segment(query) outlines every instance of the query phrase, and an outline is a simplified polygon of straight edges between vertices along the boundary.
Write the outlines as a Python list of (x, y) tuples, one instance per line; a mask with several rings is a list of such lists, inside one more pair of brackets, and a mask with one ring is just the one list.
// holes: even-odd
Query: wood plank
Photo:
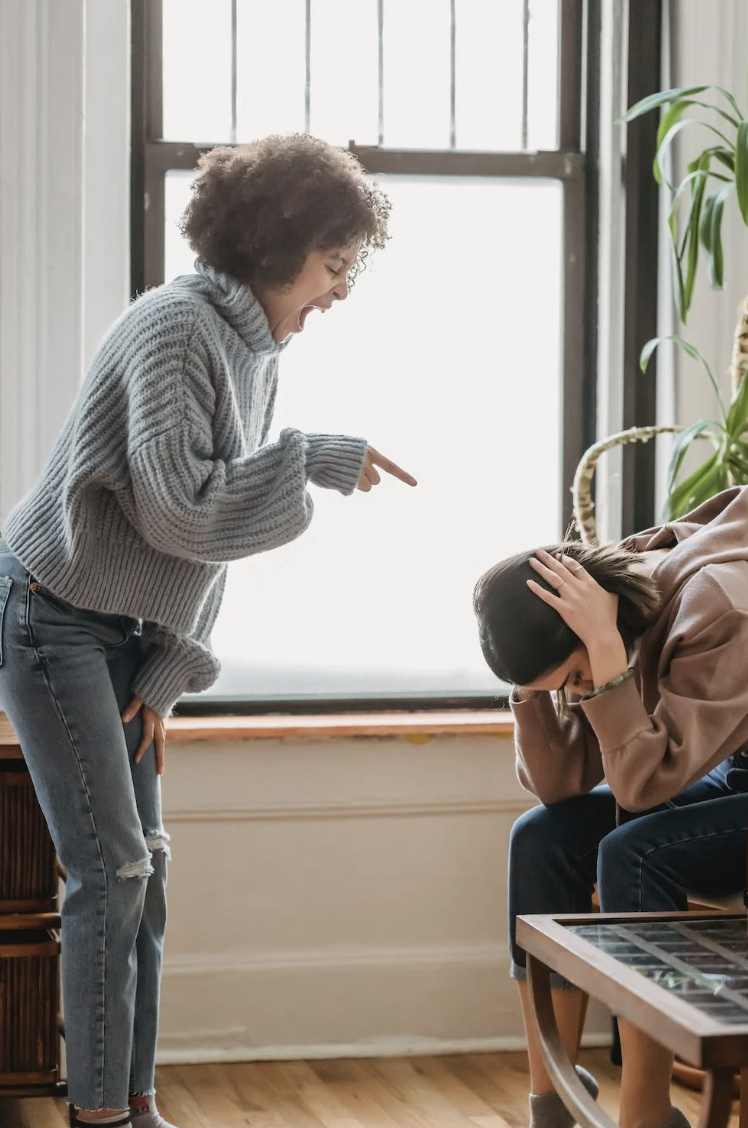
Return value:
[[(0, 711), (0, 745), (18, 745), (18, 739), (7, 717), (4, 712)], [(6, 758), (7, 752), (3, 748), (1, 758)]]
[[(527, 1128), (529, 1080), (525, 1053), (490, 1053), (407, 1059), (366, 1059), (338, 1061), (251, 1063), (160, 1067), (157, 1072), (158, 1104), (165, 1119), (181, 1128), (270, 1128), (275, 1124), (287, 1128), (307, 1128), (315, 1120), (326, 1128), (432, 1128), (454, 1128), (457, 1113), (473, 1128)], [(67, 1128), (66, 1104), (62, 1099), (0, 1100), (0, 1128)], [(600, 1081), (600, 1105), (616, 1120), (620, 1070), (611, 1065), (607, 1050), (583, 1051), (579, 1060)], [(674, 1085), (672, 1099), (693, 1125), (697, 1125), (702, 1095)], [(735, 1103), (729, 1128), (738, 1128), (738, 1108)], [(469, 1107), (491, 1110), (465, 1116)], [(384, 1109), (381, 1105), (382, 1090), (389, 1088)], [(445, 1111), (439, 1101), (453, 1107)]]
[(417, 743), (435, 736), (452, 735), (456, 736), (475, 735), (513, 736), (514, 728), (511, 712), (503, 710), (455, 711), (446, 712), (394, 712), (322, 715), (292, 715), (173, 717), (167, 722), (167, 735), (171, 741), (186, 742), (214, 740), (319, 739), (359, 737), (404, 737)]
[(396, 1112), (396, 1106), (392, 1104), (393, 1098), (410, 1109), (414, 1115), (414, 1128), (420, 1124), (426, 1126), (434, 1121), (457, 1128), (469, 1128), (469, 1119), (423, 1075), (418, 1073), (409, 1059), (389, 1059), (373, 1063), (359, 1063), (362, 1080), (368, 1080), (370, 1085), (375, 1084), (379, 1102), (389, 1111)]
[[(464, 1116), (475, 1122), (481, 1119), (495, 1119), (494, 1110), (453, 1073), (447, 1067), (441, 1058), (418, 1057), (410, 1059), (414, 1069), (423, 1077)], [(489, 1124), (478, 1128), (493, 1128)]]

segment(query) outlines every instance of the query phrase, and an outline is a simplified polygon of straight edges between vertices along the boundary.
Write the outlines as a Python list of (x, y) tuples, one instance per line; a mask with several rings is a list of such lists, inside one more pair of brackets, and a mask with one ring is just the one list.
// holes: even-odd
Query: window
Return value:
[(213, 144), (241, 142), (266, 133), (302, 129), (353, 149), (393, 200), (392, 241), (359, 278), (349, 300), (305, 329), (283, 354), (274, 432), (286, 426), (361, 434), (420, 478), (417, 491), (389, 480), (371, 494), (346, 499), (315, 489), (316, 516), (310, 530), (292, 545), (231, 565), (224, 606), (212, 638), (224, 670), (210, 696), (248, 703), (295, 699), (495, 701), (496, 685), (479, 652), (471, 606), (472, 585), (486, 567), (515, 550), (559, 538), (568, 520), (570, 476), (593, 431), (591, 288), (590, 189), (594, 169), (583, 153), (585, 45), (590, 42), (582, 0), (357, 0), (159, 0), (138, 0), (133, 9), (133, 290), (191, 271), (192, 257), (177, 230), (198, 155)]

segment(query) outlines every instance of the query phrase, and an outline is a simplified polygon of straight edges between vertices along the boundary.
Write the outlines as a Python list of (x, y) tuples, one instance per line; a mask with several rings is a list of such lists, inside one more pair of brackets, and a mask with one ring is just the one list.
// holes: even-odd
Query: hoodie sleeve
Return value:
[(554, 707), (550, 692), (542, 692), (535, 697), (521, 702), (513, 698), (510, 702), (515, 722), (515, 743), (517, 775), (523, 787), (534, 794), (546, 806), (588, 792), (603, 780), (603, 768), (599, 745), (595, 734), (579, 704), (571, 704), (568, 717), (560, 717)]
[(606, 779), (620, 805), (630, 811), (644, 811), (668, 800), (701, 777), (714, 762), (731, 754), (743, 743), (748, 712), (748, 611), (732, 605), (718, 582), (705, 569), (682, 602), (671, 627), (663, 656), (658, 684), (659, 701), (650, 715), (632, 678), (581, 705), (599, 742)]

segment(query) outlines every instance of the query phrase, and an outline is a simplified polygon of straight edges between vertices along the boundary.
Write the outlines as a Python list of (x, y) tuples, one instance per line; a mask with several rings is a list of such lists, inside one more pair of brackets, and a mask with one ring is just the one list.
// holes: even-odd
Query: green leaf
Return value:
[(738, 105), (736, 100), (732, 94), (724, 88), (715, 85), (714, 89), (721, 93), (732, 107), (740, 121), (743, 121), (743, 115)]
[[(693, 123), (693, 119), (683, 121), (676, 120), (668, 129), (661, 140), (658, 133), (657, 147), (653, 163), (653, 175), (656, 182), (660, 185), (664, 179), (662, 169), (667, 152), (678, 133), (689, 125)], [(681, 107), (685, 109), (688, 103), (677, 103), (672, 109)], [(664, 116), (662, 122), (667, 120), (668, 115)], [(667, 184), (674, 191), (673, 185)]]
[(684, 305), (685, 299), (682, 266), (674, 244), (672, 250), (673, 273), (675, 282), (675, 295), (678, 312), (680, 319), (685, 322), (684, 311)]
[(748, 226), (748, 122), (742, 122), (738, 130), (735, 148), (735, 180), (738, 202), (744, 223)]
[(725, 459), (725, 464), (729, 470), (733, 485), (744, 485), (748, 484), (748, 458), (743, 458), (731, 455)]
[[(694, 182), (692, 201), (686, 226), (688, 233), (688, 256), (684, 284), (684, 304), (686, 312), (690, 308), (698, 265), (699, 247), (699, 229), (701, 210), (706, 184), (706, 176), (702, 179)], [(705, 171), (708, 169), (709, 157), (703, 155), (697, 162)]]
[(700, 237), (702, 245), (707, 254), (711, 254), (712, 250), (712, 212), (714, 207), (716, 192), (707, 198), (703, 205), (702, 216), (700, 227)]
[(748, 380), (744, 377), (741, 382), (729, 410), (725, 426), (731, 440), (739, 440), (748, 428)]
[(673, 492), (679, 471), (685, 456), (692, 442), (706, 431), (711, 426), (715, 426), (710, 419), (702, 419), (679, 433), (673, 446), (668, 473), (668, 482), (667, 489), (669, 495)]
[(658, 149), (673, 125), (680, 121), (682, 115), (688, 107), (694, 104), (693, 99), (680, 99), (673, 102), (662, 116), (658, 126), (656, 145)]
[(737, 115), (736, 117), (728, 113), (716, 104), (702, 101), (698, 99), (693, 99), (691, 104), (714, 111), (726, 121), (731, 124), (734, 128), (738, 128), (742, 117), (739, 110), (734, 102)]
[[(698, 169), (687, 174), (683, 179), (674, 194), (668, 216), (668, 223), (674, 248), (679, 258), (681, 258), (685, 247), (685, 239), (681, 247), (679, 243), (677, 225), (677, 213), (684, 194), (695, 181), (705, 178), (707, 174), (702, 169)], [(720, 178), (718, 174), (710, 173), (717, 178)]]
[(719, 454), (715, 451), (710, 457), (676, 488), (669, 493), (666, 504), (666, 511), (667, 519), (682, 516), (690, 507), (689, 503), (694, 494), (698, 494), (702, 487), (702, 481), (710, 475), (718, 462)]
[(664, 342), (671, 341), (683, 350), (687, 355), (700, 364), (706, 372), (716, 396), (725, 426), (727, 416), (719, 387), (710, 366), (696, 347), (678, 335), (667, 335), (650, 339), (644, 346), (640, 355), (640, 369), (645, 373), (653, 352)]
[(731, 161), (733, 148), (732, 142), (722, 133), (709, 123), (697, 118), (690, 118), (686, 121), (681, 121), (683, 113), (692, 105), (714, 110), (733, 125), (737, 129), (739, 125), (738, 121), (717, 107), (695, 99), (683, 99), (672, 103), (660, 120), (656, 141), (656, 154), (653, 167), (656, 182), (660, 182), (663, 158), (679, 131), (689, 124), (700, 124), (717, 134), (725, 143), (726, 148), (716, 146), (711, 150), (716, 156), (718, 150), (725, 154), (725, 158), (719, 157), (724, 164), (726, 159)]
[(726, 468), (719, 459), (719, 452), (715, 452), (695, 472), (670, 494), (667, 501), (668, 519), (673, 519), (682, 516), (727, 487), (728, 481)]
[[(712, 289), (724, 289), (724, 262), (721, 230), (724, 206), (726, 200), (734, 189), (734, 184), (728, 184), (711, 195), (704, 210), (704, 219), (702, 223), (702, 242), (708, 254), (709, 283)], [(704, 229), (708, 219), (709, 230), (704, 239)]]
[(734, 175), (735, 161), (734, 152), (729, 151), (719, 147), (715, 147), (712, 151), (714, 156), (718, 160)]
[[(699, 94), (709, 90), (714, 90), (721, 94), (734, 110), (738, 119), (742, 121), (742, 116), (739, 106), (731, 93), (722, 87), (709, 84), (702, 85), (678, 87), (651, 94), (630, 107), (624, 115), (618, 119), (619, 123), (629, 122), (658, 107), (695, 94)], [(726, 116), (720, 108), (706, 103), (709, 107)]]
[(702, 85), (677, 87), (665, 91), (657, 92), (647, 96), (628, 109), (618, 120), (619, 124), (632, 121), (656, 108), (684, 97), (701, 93), (711, 88), (709, 84)]
[[(661, 183), (663, 179), (662, 172), (662, 165), (669, 149), (679, 132), (691, 125), (701, 125), (710, 130), (731, 147), (731, 143), (719, 130), (707, 123), (702, 122), (697, 119), (687, 119), (675, 123), (669, 129), (658, 146), (653, 163), (653, 174), (657, 183)], [(721, 146), (713, 146), (702, 151), (695, 164), (700, 164), (702, 159), (710, 157), (715, 154), (715, 149), (721, 149)], [(710, 162), (707, 158), (704, 162), (704, 166), (708, 171)], [(667, 182), (669, 187), (674, 191), (674, 186)]]

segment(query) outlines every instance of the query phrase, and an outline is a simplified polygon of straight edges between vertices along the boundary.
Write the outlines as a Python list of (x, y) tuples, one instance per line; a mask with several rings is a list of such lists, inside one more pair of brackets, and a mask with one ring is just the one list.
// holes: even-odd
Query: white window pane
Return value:
[(196, 174), (192, 171), (172, 170), (165, 175), (165, 236), (164, 241), (165, 249), (164, 278), (168, 281), (179, 275), (193, 272), (195, 256), (182, 236), (178, 228), (178, 222), (189, 200), (191, 184)]
[(378, 35), (377, 0), (311, 0), (311, 133), (344, 147), (353, 139), (360, 145), (376, 145), (378, 138)]
[[(311, 528), (294, 544), (230, 565), (226, 599), (212, 639), (225, 669), (212, 693), (230, 695), (465, 692), (496, 688), (479, 651), (471, 605), (471, 589), (483, 569), (510, 553), (560, 536), (560, 342), (562, 194), (558, 183), (464, 178), (379, 177), (393, 201), (392, 241), (357, 281), (350, 299), (325, 315), (314, 315), (281, 357), (279, 398), (273, 434), (288, 424), (306, 430), (360, 434), (420, 478), (415, 491), (389, 479), (370, 494), (347, 497), (313, 488), (316, 512)], [(172, 225), (185, 198), (189, 177), (174, 175), (166, 191)], [(167, 244), (168, 274), (191, 268), (192, 257)]]
[(456, 144), (459, 149), (521, 150), (523, 45), (522, 0), (487, 5), (484, 0), (456, 0)]
[(237, 0), (237, 132), (239, 141), (246, 141), (278, 132), (303, 131), (305, 127), (306, 41), (305, 0), (273, 0), (269, 3), (258, 4), (255, 0)]
[[(455, 0), (455, 108), (457, 148), (513, 151), (521, 147), (523, 43), (522, 0), (507, 0), (488, 6), (484, 0)], [(392, 147), (445, 149), (450, 143), (450, 0), (383, 0), (383, 96), (385, 145)], [(311, 0), (310, 131), (342, 146), (354, 138), (360, 145), (377, 143), (379, 96), (377, 0)], [(231, 0), (164, 0), (164, 136), (201, 143), (229, 141), (231, 133)], [(237, 0), (237, 128), (239, 140), (305, 128), (306, 54), (306, 0), (276, 0), (262, 7), (253, 0)], [(528, 111), (530, 149), (554, 148), (557, 144), (558, 0), (530, 0)]]
[(558, 0), (531, 0), (530, 8), (528, 85), (528, 147), (532, 150), (551, 150), (558, 148), (558, 111), (559, 5)]
[(163, 81), (164, 135), (167, 139), (191, 141), (197, 143), (230, 141), (231, 120), (231, 0), (163, 0)]
[(422, 0), (384, 0), (383, 34), (384, 52), (384, 144), (389, 147), (420, 148), (447, 148), (450, 142), (450, 0), (432, 0), (427, 4)]

